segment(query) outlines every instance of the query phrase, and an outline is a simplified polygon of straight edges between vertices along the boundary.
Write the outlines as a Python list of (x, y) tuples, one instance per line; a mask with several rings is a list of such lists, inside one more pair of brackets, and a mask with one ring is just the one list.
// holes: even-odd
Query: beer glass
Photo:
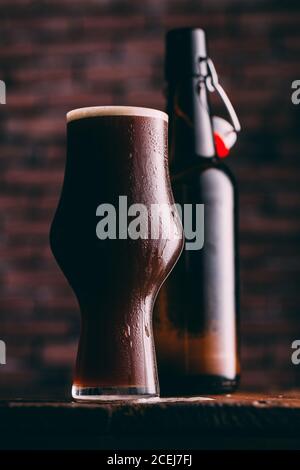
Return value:
[(145, 108), (108, 106), (84, 108), (71, 111), (67, 114), (67, 156), (64, 181), (59, 204), (51, 227), (50, 240), (53, 254), (77, 297), (81, 313), (81, 331), (72, 390), (72, 397), (77, 400), (94, 401), (153, 397), (159, 394), (152, 326), (152, 311), (155, 298), (161, 285), (174, 265), (182, 250), (183, 240), (181, 223), (176, 211), (169, 181), (167, 153), (167, 115), (160, 111)]

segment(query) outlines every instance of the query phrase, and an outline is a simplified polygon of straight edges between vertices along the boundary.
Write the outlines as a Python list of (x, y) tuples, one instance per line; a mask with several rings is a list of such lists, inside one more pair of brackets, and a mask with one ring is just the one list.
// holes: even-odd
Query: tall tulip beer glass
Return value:
[(159, 111), (143, 108), (113, 106), (84, 108), (71, 111), (67, 114), (67, 156), (64, 182), (60, 200), (51, 229), (50, 239), (52, 250), (57, 261), (77, 297), (81, 312), (81, 332), (72, 391), (73, 398), (77, 400), (107, 400), (157, 396), (159, 392), (152, 329), (152, 308), (157, 292), (178, 258), (183, 244), (181, 224), (175, 208), (169, 180), (167, 158), (167, 115)]

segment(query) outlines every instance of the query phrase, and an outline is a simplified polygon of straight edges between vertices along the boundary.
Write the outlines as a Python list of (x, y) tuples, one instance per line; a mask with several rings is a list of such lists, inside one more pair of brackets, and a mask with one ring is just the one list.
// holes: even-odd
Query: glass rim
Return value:
[(131, 116), (150, 117), (162, 119), (168, 123), (168, 115), (164, 112), (156, 109), (143, 107), (127, 106), (92, 106), (90, 107), (86, 107), (78, 108), (71, 110), (66, 114), (66, 118), (67, 122), (91, 117), (112, 116)]

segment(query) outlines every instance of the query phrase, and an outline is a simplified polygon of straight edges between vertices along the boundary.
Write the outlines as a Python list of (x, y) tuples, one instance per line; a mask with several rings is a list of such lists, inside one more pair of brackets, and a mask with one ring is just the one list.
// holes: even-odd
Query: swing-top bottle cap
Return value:
[(207, 58), (207, 54), (206, 39), (204, 30), (199, 28), (180, 28), (168, 31), (166, 38), (166, 49), (165, 76), (167, 81), (172, 81), (187, 76), (198, 76), (202, 74), (199, 66), (199, 58)]

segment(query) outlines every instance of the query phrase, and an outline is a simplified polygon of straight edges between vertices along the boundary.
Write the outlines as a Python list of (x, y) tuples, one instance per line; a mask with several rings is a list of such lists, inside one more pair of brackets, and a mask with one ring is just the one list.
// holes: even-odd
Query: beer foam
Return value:
[(68, 112), (66, 116), (68, 122), (85, 118), (103, 116), (130, 116), (151, 117), (166, 120), (164, 121), (168, 122), (168, 115), (165, 113), (156, 109), (139, 107), (123, 106), (95, 106), (91, 107), (87, 107), (75, 109)]

